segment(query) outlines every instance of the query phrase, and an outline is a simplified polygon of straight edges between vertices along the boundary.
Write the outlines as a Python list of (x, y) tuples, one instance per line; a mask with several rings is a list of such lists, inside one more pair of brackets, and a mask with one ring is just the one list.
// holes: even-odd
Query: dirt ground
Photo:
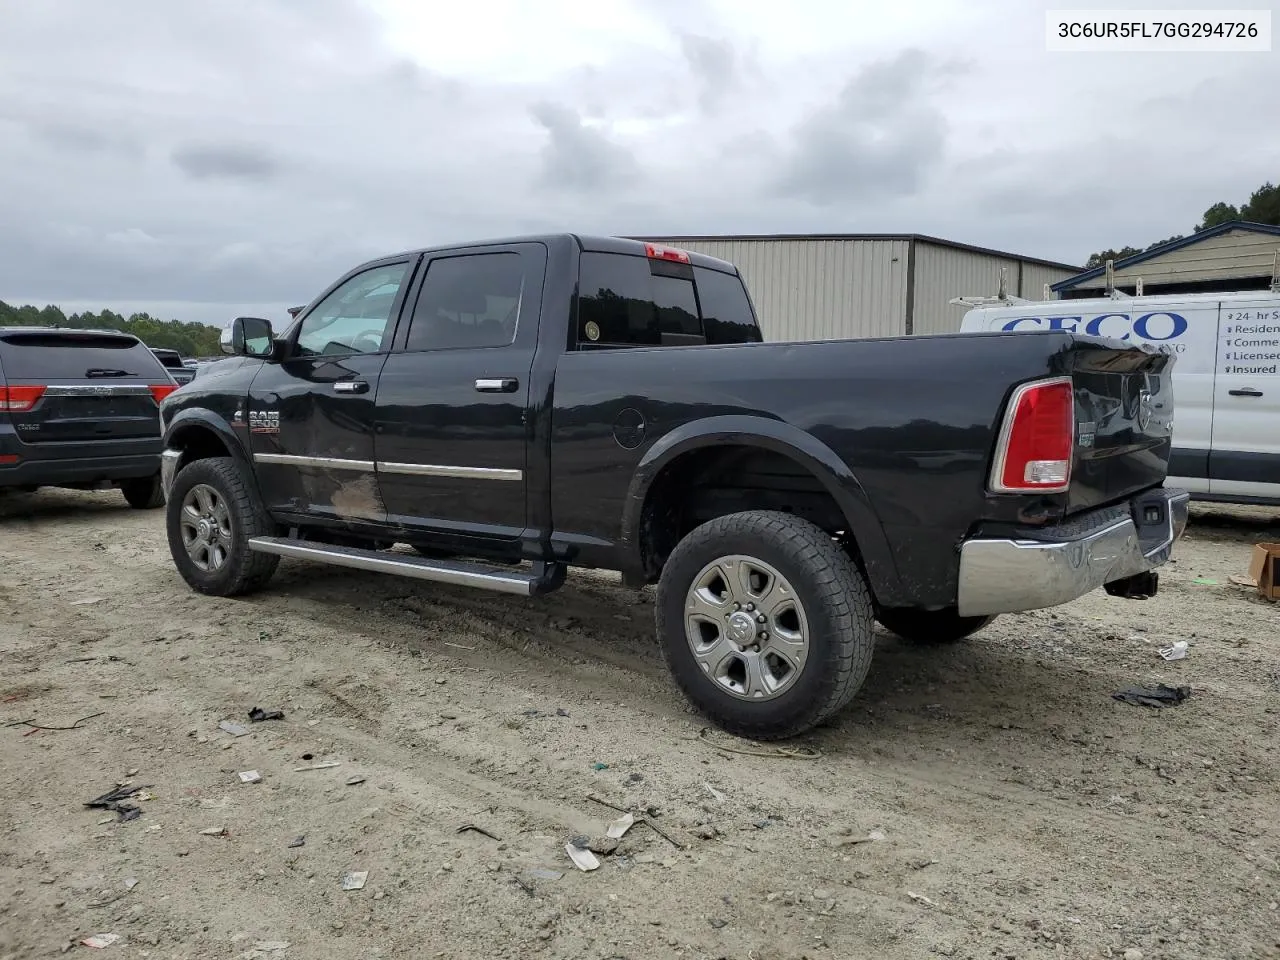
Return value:
[[(535, 602), (285, 561), (268, 591), (244, 600), (217, 600), (190, 593), (170, 565), (160, 513), (130, 511), (119, 495), (44, 491), (0, 498), (0, 722), (63, 726), (94, 713), (71, 731), (0, 725), (0, 959), (21, 960), (90, 950), (77, 941), (98, 933), (121, 938), (101, 954), (123, 958), (780, 958), (1077, 957), (1235, 958), (1280, 956), (1280, 751), (1280, 610), (1228, 582), (1247, 567), (1251, 542), (1280, 538), (1280, 511), (1200, 510), (1157, 599), (1139, 603), (1094, 595), (1052, 612), (1005, 617), (967, 643), (932, 651), (881, 636), (868, 684), (837, 721), (792, 744), (788, 757), (711, 731), (674, 693), (652, 636), (650, 601), (600, 576), (577, 575), (560, 594)], [(587, 795), (647, 816), (669, 839), (638, 823), (591, 874), (570, 864), (563, 846), (574, 835), (601, 836), (616, 813)], [(1190, 684), (1193, 698), (1165, 711), (1123, 704), (1109, 695), (1128, 684)], [(125, 779), (147, 789), (137, 820), (83, 805)], [(1188, 639), (1189, 658), (1166, 664), (1156, 648)], [(284, 720), (249, 723), (252, 707), (284, 710)], [(349, 871), (368, 871), (363, 890), (341, 889)], [(218, 727), (226, 719), (250, 730), (235, 738)]]

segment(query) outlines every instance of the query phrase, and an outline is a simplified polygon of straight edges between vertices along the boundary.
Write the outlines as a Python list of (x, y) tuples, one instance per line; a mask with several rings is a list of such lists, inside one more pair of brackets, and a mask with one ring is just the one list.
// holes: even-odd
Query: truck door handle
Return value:
[(519, 384), (517, 378), (483, 378), (475, 380), (474, 389), (479, 392), (500, 393), (510, 393), (516, 391)]
[(1244, 388), (1240, 389), (1232, 389), (1227, 392), (1232, 396), (1251, 397), (1259, 397), (1263, 396), (1263, 392), (1252, 388)]
[(357, 394), (366, 393), (370, 387), (366, 380), (347, 380), (333, 383), (333, 389), (335, 393), (352, 394)]

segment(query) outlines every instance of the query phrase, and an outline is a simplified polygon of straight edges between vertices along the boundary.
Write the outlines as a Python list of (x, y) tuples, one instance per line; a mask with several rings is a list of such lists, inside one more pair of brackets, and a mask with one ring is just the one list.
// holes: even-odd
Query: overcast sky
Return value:
[(276, 319), (367, 256), (434, 243), (559, 229), (609, 233), (918, 232), (1077, 264), (1098, 247), (1148, 243), (1192, 228), (1205, 208), (1220, 199), (1240, 203), (1262, 181), (1278, 179), (1280, 54), (1051, 54), (1044, 51), (1044, 10), (1067, 5), (1023, 0), (864, 2), (857, 0), (466, 0), (221, 0), (210, 4), (161, 0), (0, 0), (0, 300), (135, 310), (219, 324), (242, 311)]

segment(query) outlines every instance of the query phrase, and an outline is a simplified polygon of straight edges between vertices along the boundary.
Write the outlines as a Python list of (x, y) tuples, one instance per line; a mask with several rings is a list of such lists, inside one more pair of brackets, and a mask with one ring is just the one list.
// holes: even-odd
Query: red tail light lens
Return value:
[(1049, 493), (1065, 491), (1069, 485), (1074, 442), (1074, 396), (1071, 378), (1058, 378), (1022, 385), (1013, 392), (997, 446), (990, 487), (995, 492), (1036, 492)]
[(646, 257), (653, 259), (665, 260), (687, 264), (691, 262), (689, 253), (683, 250), (649, 243), (645, 243)]
[(158, 404), (166, 397), (177, 389), (177, 385), (173, 384), (157, 384), (149, 387), (155, 401)]
[(45, 391), (45, 386), (22, 385), (0, 387), (0, 411), (21, 412), (30, 410), (39, 400)]

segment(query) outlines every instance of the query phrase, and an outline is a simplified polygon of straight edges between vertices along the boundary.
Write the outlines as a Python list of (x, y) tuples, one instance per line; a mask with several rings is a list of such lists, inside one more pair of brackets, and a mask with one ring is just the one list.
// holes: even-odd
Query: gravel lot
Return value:
[[(171, 567), (159, 512), (133, 512), (116, 493), (43, 492), (0, 497), (0, 721), (62, 726), (95, 713), (72, 731), (0, 726), (0, 958), (56, 957), (90, 934), (119, 935), (102, 956), (172, 958), (768, 958), (1087, 957), (1235, 958), (1280, 956), (1279, 610), (1227, 579), (1246, 570), (1251, 542), (1280, 539), (1279, 512), (1201, 509), (1156, 599), (1138, 603), (1096, 595), (1052, 612), (1005, 617), (965, 644), (931, 651), (882, 636), (867, 686), (837, 721), (794, 743), (788, 756), (710, 731), (675, 695), (652, 637), (650, 601), (602, 576), (576, 576), (560, 594), (535, 602), (285, 561), (268, 592), (237, 601), (192, 594)], [(639, 823), (592, 874), (576, 871), (563, 849), (573, 835), (601, 836), (616, 813), (587, 795), (648, 816), (670, 839)], [(1120, 704), (1109, 695), (1129, 683), (1190, 684), (1192, 699), (1166, 711)], [(83, 804), (126, 778), (149, 792), (129, 823)], [(1165, 664), (1156, 648), (1181, 638), (1191, 642), (1187, 660)], [(252, 707), (283, 709), (284, 720), (249, 723)], [(342, 890), (348, 871), (369, 871), (363, 890)], [(227, 719), (250, 729), (236, 738), (218, 728)]]

